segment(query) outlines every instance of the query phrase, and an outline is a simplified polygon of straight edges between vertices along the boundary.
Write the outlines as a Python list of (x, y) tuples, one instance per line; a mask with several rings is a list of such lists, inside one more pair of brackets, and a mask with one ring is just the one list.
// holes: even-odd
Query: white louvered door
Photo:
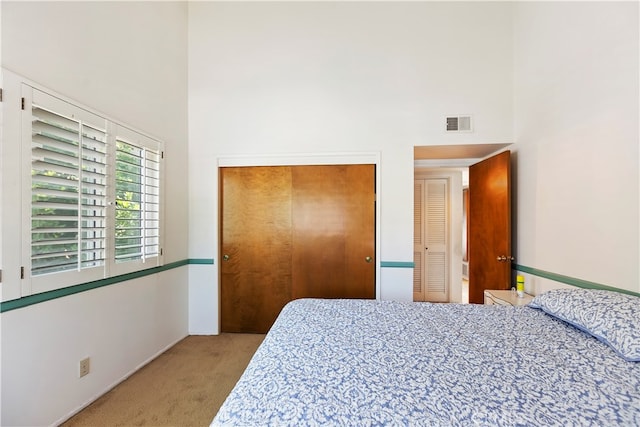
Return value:
[(449, 241), (447, 220), (448, 216), (448, 179), (433, 178), (433, 179), (416, 180), (414, 186), (414, 301), (449, 302), (449, 280), (448, 273), (449, 269), (448, 250)]

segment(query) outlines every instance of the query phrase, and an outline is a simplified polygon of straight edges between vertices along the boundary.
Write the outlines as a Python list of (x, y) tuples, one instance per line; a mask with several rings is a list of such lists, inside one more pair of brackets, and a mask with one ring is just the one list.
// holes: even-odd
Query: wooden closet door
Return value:
[(221, 331), (229, 332), (265, 333), (271, 326), (284, 305), (291, 300), (291, 243), (292, 228), (291, 207), (291, 169), (287, 167), (226, 167), (220, 169), (221, 193), (221, 253)]
[(313, 297), (324, 298), (375, 298), (375, 165), (325, 165), (319, 166), (297, 166), (292, 168), (293, 241), (292, 284), (293, 298)]
[(375, 298), (375, 165), (331, 165), (325, 166), (229, 167), (220, 169), (221, 191), (221, 331), (226, 332), (241, 332), (264, 333), (270, 328), (284, 305), (293, 299), (308, 297), (337, 298)]

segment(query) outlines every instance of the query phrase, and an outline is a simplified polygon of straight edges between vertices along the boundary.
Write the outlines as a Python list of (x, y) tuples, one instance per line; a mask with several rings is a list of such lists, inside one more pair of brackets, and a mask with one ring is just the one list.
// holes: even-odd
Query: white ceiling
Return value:
[(414, 147), (414, 165), (417, 167), (466, 167), (502, 150), (512, 144), (469, 144), (467, 145), (448, 145), (418, 146)]

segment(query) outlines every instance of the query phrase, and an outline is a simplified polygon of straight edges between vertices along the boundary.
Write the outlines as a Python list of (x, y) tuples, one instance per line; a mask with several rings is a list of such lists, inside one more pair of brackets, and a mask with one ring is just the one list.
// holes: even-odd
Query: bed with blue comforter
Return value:
[[(233, 390), (212, 422), (211, 426), (304, 426), (309, 425), (384, 426), (640, 426), (640, 319), (640, 298), (621, 294), (590, 292), (581, 296), (561, 290), (546, 300), (539, 295), (528, 307), (393, 302), (389, 301), (300, 299), (289, 303), (283, 310)], [(597, 308), (584, 309), (596, 300)]]

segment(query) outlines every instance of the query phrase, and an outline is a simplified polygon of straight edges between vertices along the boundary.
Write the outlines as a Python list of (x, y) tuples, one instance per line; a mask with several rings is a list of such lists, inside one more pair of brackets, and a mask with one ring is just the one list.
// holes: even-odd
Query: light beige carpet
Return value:
[(190, 336), (181, 341), (62, 425), (66, 427), (79, 426), (208, 426), (229, 393), (246, 367), (253, 354), (264, 338), (262, 334), (223, 334), (216, 336)]

